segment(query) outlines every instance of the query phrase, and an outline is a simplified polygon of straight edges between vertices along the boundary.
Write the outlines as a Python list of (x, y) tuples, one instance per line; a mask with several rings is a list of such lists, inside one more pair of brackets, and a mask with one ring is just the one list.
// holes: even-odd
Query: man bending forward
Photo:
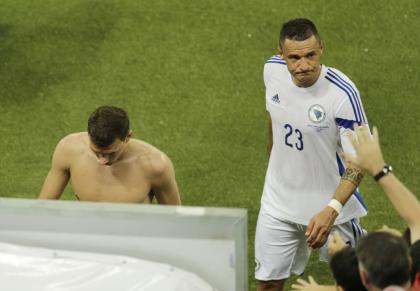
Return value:
[(88, 122), (88, 132), (73, 133), (63, 138), (57, 145), (53, 156), (52, 165), (39, 195), (40, 199), (59, 199), (70, 178), (77, 199), (87, 201), (150, 203), (154, 196), (160, 204), (180, 205), (180, 199), (176, 182), (173, 165), (168, 157), (162, 152), (151, 145), (139, 140), (132, 138), (132, 132), (129, 128), (129, 120), (126, 112), (122, 109), (110, 106), (104, 106), (96, 109), (90, 116)]

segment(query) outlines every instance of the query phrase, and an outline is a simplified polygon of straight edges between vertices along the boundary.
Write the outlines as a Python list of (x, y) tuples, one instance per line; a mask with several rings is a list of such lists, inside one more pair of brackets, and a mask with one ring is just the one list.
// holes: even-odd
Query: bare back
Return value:
[(151, 145), (136, 139), (130, 139), (124, 152), (118, 160), (111, 165), (101, 165), (89, 146), (89, 135), (85, 132), (69, 135), (61, 140), (57, 146), (54, 154), (52, 167), (41, 192), (40, 198), (55, 199), (59, 197), (64, 187), (60, 190), (53, 186), (56, 182), (61, 187), (60, 172), (63, 176), (67, 175), (67, 181), (63, 178), (65, 185), (70, 178), (76, 196), (79, 200), (92, 201), (150, 203), (152, 195), (156, 195), (158, 202), (166, 204), (180, 204), (179, 197), (172, 165), (168, 157), (159, 150)]

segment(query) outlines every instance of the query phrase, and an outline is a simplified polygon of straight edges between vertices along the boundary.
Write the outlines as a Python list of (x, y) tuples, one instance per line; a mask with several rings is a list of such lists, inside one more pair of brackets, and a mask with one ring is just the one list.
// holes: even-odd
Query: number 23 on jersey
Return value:
[(302, 151), (304, 147), (303, 138), (303, 136), (300, 130), (295, 128), (294, 129), (292, 125), (286, 123), (284, 126), (285, 130), (286, 128), (285, 139), (285, 145), (291, 147), (291, 148), (295, 148), (300, 151)]

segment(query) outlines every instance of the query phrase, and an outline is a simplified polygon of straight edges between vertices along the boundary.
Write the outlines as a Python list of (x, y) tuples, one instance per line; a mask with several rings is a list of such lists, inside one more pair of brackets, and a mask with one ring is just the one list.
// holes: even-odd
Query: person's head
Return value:
[(417, 240), (410, 248), (410, 254), (412, 261), (412, 266), (411, 275), (412, 283), (414, 283), (414, 281), (416, 278), (416, 276), (420, 276), (420, 240)]
[(402, 237), (409, 247), (411, 244), (411, 231), (409, 227), (407, 227), (404, 232), (403, 231)]
[(118, 160), (125, 148), (132, 134), (132, 133), (129, 129), (129, 119), (126, 112), (122, 109), (111, 106), (101, 106), (94, 111), (89, 117), (88, 122), (88, 133), (90, 140), (90, 148), (95, 154), (100, 164), (109, 165)]
[(319, 76), (321, 68), (320, 58), (323, 51), (323, 44), (315, 26), (309, 19), (293, 19), (283, 24), (281, 29), (278, 49), (280, 54), (287, 64), (288, 69), (291, 74), (295, 84), (300, 87), (308, 87), (314, 84), (317, 80)]
[(409, 285), (410, 277), (410, 260), (408, 247), (401, 237), (396, 236), (386, 232), (372, 232), (360, 240), (357, 246), (356, 251), (359, 267), (359, 271), (361, 279), (365, 287), (369, 290), (383, 289), (391, 285), (402, 286)]
[(335, 280), (338, 286), (341, 290), (348, 291), (362, 291), (366, 290), (362, 282), (359, 274), (358, 263), (355, 250), (349, 247), (344, 248), (333, 255), (330, 261), (330, 268), (332, 271)]

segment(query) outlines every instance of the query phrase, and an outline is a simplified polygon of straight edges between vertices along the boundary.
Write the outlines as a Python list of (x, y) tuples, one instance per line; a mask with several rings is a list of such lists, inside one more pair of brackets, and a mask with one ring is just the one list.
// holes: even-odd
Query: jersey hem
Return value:
[[(309, 225), (309, 220), (295, 219), (297, 218), (288, 215), (282, 212), (279, 216), (277, 210), (277, 215), (273, 215), (271, 211), (270, 211), (265, 207), (262, 206), (263, 210), (270, 215), (278, 219), (287, 221), (288, 222), (300, 224), (305, 226)], [(367, 215), (367, 211), (363, 209), (362, 213), (355, 215), (342, 217), (338, 219), (335, 220), (333, 225), (337, 225), (345, 223), (353, 219), (355, 219), (363, 217)]]

